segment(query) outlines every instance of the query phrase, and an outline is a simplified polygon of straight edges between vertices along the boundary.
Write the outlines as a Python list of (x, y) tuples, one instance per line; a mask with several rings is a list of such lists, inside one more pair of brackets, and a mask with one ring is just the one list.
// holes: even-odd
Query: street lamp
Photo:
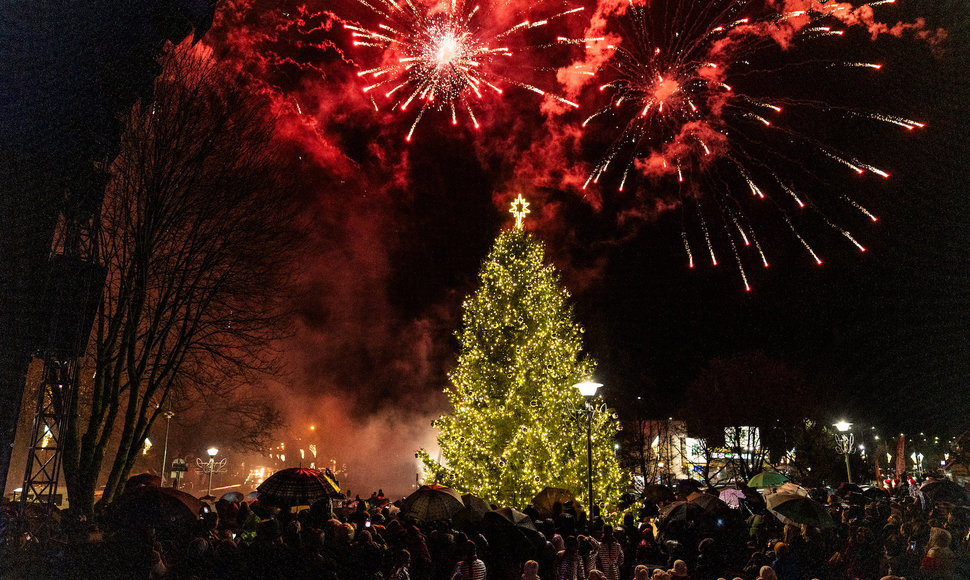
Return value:
[(839, 433), (837, 440), (837, 450), (844, 455), (846, 468), (847, 482), (852, 484), (852, 477), (850, 463), (850, 454), (853, 450), (854, 438), (851, 431), (852, 423), (842, 420), (833, 425), (838, 429)]
[(166, 419), (166, 432), (162, 464), (160, 473), (161, 475), (161, 486), (164, 487), (165, 474), (167, 466), (167, 451), (169, 435), (170, 421), (174, 415), (174, 411), (168, 410), (163, 413), (163, 415)]
[(207, 494), (202, 499), (210, 500), (215, 499), (211, 494), (212, 477), (214, 472), (218, 471), (222, 471), (227, 459), (224, 458), (217, 463), (214, 458), (218, 453), (218, 449), (214, 447), (210, 447), (207, 451), (209, 459), (206, 463), (201, 458), (197, 458), (197, 464), (203, 473), (208, 473), (208, 481)]
[(588, 498), (590, 520), (592, 519), (593, 513), (593, 502), (594, 498), (593, 494), (592, 473), (592, 451), (591, 438), (592, 422), (595, 409), (592, 403), (593, 398), (602, 384), (590, 381), (585, 381), (574, 385), (585, 399), (585, 411), (587, 415), (588, 485)]

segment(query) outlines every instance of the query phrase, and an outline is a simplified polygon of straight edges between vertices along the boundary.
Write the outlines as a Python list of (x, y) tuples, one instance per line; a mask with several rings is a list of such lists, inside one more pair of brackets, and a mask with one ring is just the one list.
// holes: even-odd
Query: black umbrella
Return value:
[(510, 507), (504, 507), (484, 513), (483, 522), (486, 528), (494, 533), (504, 533), (514, 538), (521, 538), (534, 549), (538, 549), (545, 545), (545, 539), (535, 526), (531, 518), (526, 514)]
[(486, 501), (471, 494), (463, 494), (461, 497), (464, 507), (460, 510), (452, 517), (452, 521), (456, 528), (465, 529), (479, 525), (482, 521), (485, 513), (492, 509)]
[(150, 527), (159, 528), (181, 524), (189, 524), (199, 519), (199, 514), (203, 507), (203, 502), (189, 494), (173, 488), (143, 485), (124, 493), (108, 506), (107, 512), (108, 520), (116, 526), (124, 528), (141, 527)]
[(836, 525), (831, 516), (821, 504), (808, 497), (797, 494), (787, 493), (776, 493), (767, 497), (766, 503), (769, 510), (784, 523), (803, 524), (819, 528), (832, 527)]
[(931, 479), (924, 483), (919, 489), (923, 494), (927, 501), (931, 503), (947, 502), (959, 505), (970, 505), (970, 493), (960, 485), (948, 479)]
[(640, 496), (648, 503), (657, 503), (661, 501), (670, 501), (676, 499), (674, 492), (667, 486), (659, 484), (650, 484), (645, 486)]
[(460, 493), (449, 487), (438, 485), (424, 485), (404, 499), (401, 508), (402, 513), (421, 521), (428, 522), (443, 520), (449, 520), (456, 514), (465, 507)]
[(707, 493), (699, 492), (694, 492), (687, 496), (687, 501), (703, 508), (706, 513), (716, 513), (730, 508), (727, 503), (723, 501), (716, 496)]
[(662, 525), (673, 521), (693, 521), (703, 517), (708, 513), (700, 503), (679, 500), (666, 505), (660, 510), (659, 519)]

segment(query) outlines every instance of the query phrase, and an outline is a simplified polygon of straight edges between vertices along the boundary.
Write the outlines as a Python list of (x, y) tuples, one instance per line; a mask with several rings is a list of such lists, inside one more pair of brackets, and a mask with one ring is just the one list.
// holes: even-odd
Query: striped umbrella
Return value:
[(295, 467), (281, 470), (274, 473), (258, 486), (259, 500), (268, 504), (282, 506), (309, 505), (320, 499), (339, 492), (339, 488), (335, 482), (325, 474), (315, 469)]

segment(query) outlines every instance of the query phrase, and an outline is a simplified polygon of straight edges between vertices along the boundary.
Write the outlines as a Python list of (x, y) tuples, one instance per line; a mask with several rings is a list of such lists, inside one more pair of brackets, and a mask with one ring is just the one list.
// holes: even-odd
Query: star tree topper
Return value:
[(515, 225), (516, 229), (522, 229), (524, 219), (527, 214), (531, 213), (528, 208), (529, 204), (520, 192), (514, 201), (512, 202), (510, 212), (515, 217), (516, 221)]

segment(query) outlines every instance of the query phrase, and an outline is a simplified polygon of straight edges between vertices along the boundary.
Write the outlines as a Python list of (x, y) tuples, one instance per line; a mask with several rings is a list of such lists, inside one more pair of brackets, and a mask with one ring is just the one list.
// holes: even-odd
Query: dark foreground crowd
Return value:
[(327, 580), (759, 580), (924, 579), (970, 579), (970, 514), (966, 507), (949, 504), (926, 505), (914, 497), (882, 497), (850, 502), (831, 501), (828, 507), (837, 525), (820, 528), (781, 523), (774, 515), (756, 505), (706, 518), (681, 518), (656, 522), (654, 505), (641, 512), (641, 519), (630, 513), (616, 528), (557, 503), (545, 518), (530, 507), (524, 511), (532, 516), (535, 526), (480, 520), (421, 522), (400, 515), (394, 507), (376, 495), (336, 509), (326, 500), (296, 513), (256, 504), (221, 502), (197, 521), (155, 527), (123, 522), (85, 522), (63, 516), (61, 534), (41, 544), (18, 537), (0, 551), (0, 574), (4, 578), (167, 578), (175, 579), (316, 578)]

